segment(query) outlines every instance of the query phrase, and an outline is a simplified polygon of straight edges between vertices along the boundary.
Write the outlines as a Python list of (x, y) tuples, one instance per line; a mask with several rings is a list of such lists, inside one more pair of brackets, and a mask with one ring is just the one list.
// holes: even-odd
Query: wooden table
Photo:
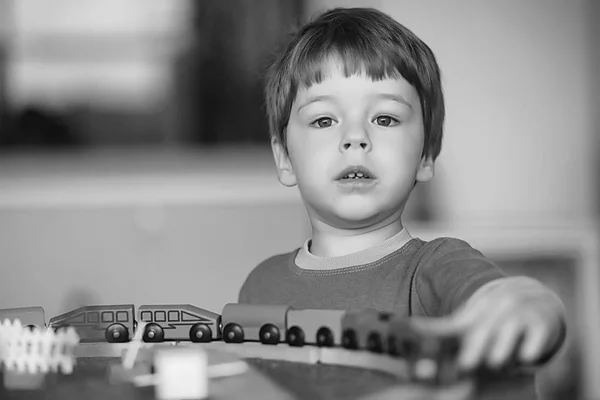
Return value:
[[(369, 400), (380, 399), (411, 400), (415, 399), (440, 400), (454, 400), (477, 399), (489, 400), (504, 399), (523, 400), (536, 399), (532, 377), (505, 379), (487, 376), (451, 387), (431, 388), (404, 383), (397, 376), (364, 368), (252, 358), (244, 358), (250, 366), (247, 372), (235, 376), (210, 380), (211, 400), (256, 399), (264, 400), (321, 399)], [(94, 356), (78, 358), (76, 368), (72, 375), (49, 374), (45, 389), (34, 391), (0, 391), (0, 399), (11, 400), (155, 400), (154, 387), (136, 387), (132, 383), (110, 381), (110, 365), (121, 363), (121, 358), (113, 356)], [(208, 364), (221, 362), (231, 354), (210, 351)]]

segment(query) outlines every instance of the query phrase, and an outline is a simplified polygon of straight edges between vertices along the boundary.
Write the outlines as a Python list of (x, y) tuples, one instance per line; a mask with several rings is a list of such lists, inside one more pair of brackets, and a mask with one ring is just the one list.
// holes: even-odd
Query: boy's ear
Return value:
[(271, 146), (273, 154), (277, 169), (278, 177), (281, 184), (288, 187), (292, 187), (296, 185), (297, 181), (288, 155), (285, 149), (278, 137), (271, 137)]
[(436, 165), (430, 156), (424, 156), (422, 159), (418, 169), (416, 178), (418, 182), (424, 183), (429, 181), (433, 178), (435, 170), (434, 166)]

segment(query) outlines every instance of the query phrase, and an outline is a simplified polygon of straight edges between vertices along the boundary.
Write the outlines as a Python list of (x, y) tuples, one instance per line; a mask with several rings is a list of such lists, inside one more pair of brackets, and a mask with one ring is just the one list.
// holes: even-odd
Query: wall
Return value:
[(137, 305), (152, 303), (190, 303), (219, 312), (225, 303), (237, 301), (238, 291), (247, 273), (262, 260), (276, 253), (291, 251), (306, 239), (308, 231), (304, 209), (295, 190), (284, 187), (277, 181), (271, 155), (265, 151), (231, 150), (209, 152), (107, 152), (19, 156), (6, 155), (0, 158), (0, 294), (0, 308), (40, 305), (44, 307), (48, 318), (82, 305), (132, 303)]
[[(600, 2), (596, 1), (592, 1), (593, 10), (590, 12), (588, 17), (593, 28), (593, 40), (596, 44), (592, 50), (594, 58), (593, 70), (600, 71)], [(593, 146), (595, 150), (595, 154), (600, 154), (600, 113), (595, 112), (593, 125), (595, 128), (594, 136), (596, 140)], [(597, 105), (596, 109), (600, 108), (600, 79), (596, 79), (593, 88), (595, 95), (595, 99), (594, 101)], [(596, 199), (600, 199), (600, 173), (596, 177)], [(595, 171), (600, 171), (600, 157), (595, 157), (595, 161), (592, 167)], [(596, 202), (596, 213), (600, 216), (600, 200)]]
[(157, 211), (166, 222), (168, 229), (145, 229), (137, 219), (140, 212), (137, 206), (112, 206), (100, 208), (0, 210), (0, 223), (13, 229), (0, 229), (1, 277), (0, 304), (4, 307), (19, 307), (33, 305), (43, 305), (49, 317), (83, 305), (100, 304), (167, 304), (192, 303), (219, 313), (225, 303), (237, 301), (237, 292), (251, 268), (275, 252), (290, 251), (305, 239), (303, 210), (294, 205), (282, 204), (256, 205), (216, 204), (166, 207)]

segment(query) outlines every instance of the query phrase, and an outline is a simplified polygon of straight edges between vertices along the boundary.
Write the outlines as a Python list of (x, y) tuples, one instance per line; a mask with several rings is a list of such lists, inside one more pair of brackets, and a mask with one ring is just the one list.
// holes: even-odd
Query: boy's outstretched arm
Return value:
[(446, 332), (457, 332), (463, 336), (462, 348), (459, 358), (459, 365), (466, 370), (473, 369), (481, 365), (498, 368), (516, 363), (524, 367), (542, 365), (555, 355), (563, 345), (566, 335), (566, 326), (564, 305), (557, 295), (537, 280), (527, 277), (507, 277), (488, 282), (472, 294), (466, 303), (449, 316), (434, 323), (436, 329)]

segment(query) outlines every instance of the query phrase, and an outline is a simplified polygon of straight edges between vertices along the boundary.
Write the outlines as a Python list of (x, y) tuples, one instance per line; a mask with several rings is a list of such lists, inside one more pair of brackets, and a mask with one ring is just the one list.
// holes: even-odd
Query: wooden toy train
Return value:
[(411, 366), (425, 359), (446, 365), (454, 363), (460, 346), (459, 337), (440, 337), (416, 330), (409, 318), (370, 309), (338, 310), (308, 309), (297, 309), (282, 305), (254, 305), (230, 303), (225, 305), (221, 315), (189, 304), (163, 305), (140, 305), (136, 314), (134, 304), (85, 306), (51, 318), (46, 326), (43, 307), (34, 307), (0, 310), (0, 320), (7, 318), (19, 318), (24, 326), (59, 330), (71, 326), (75, 328), (82, 343), (98, 342), (121, 343), (130, 341), (137, 330), (138, 321), (146, 322), (142, 340), (153, 343), (171, 341), (207, 342), (220, 341), (231, 343), (258, 342), (267, 345), (285, 344), (296, 347), (307, 346), (329, 347), (369, 352), (404, 358)]

